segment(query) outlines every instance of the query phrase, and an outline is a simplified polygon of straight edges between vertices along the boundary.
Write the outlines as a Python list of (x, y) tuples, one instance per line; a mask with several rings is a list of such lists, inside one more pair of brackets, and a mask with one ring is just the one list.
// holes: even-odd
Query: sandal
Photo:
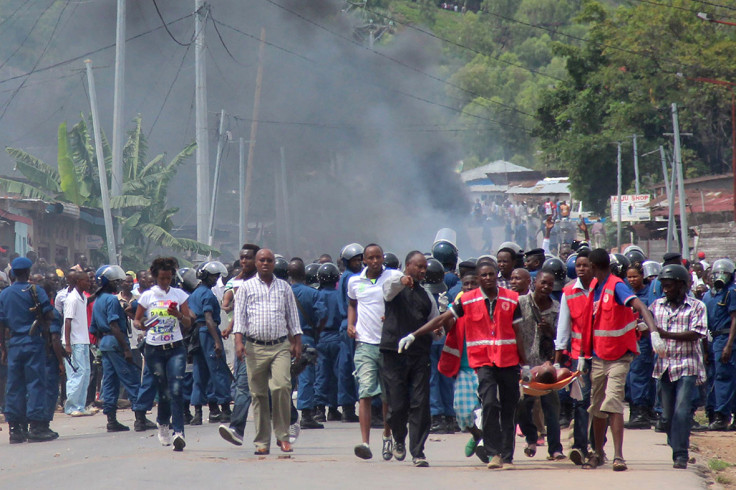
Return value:
[(615, 457), (613, 461), (613, 466), (612, 464), (613, 471), (626, 471), (627, 467), (626, 463), (624, 459), (619, 457)]
[(527, 448), (524, 448), (524, 453), (527, 457), (532, 458), (536, 455), (536, 450), (537, 448), (535, 444), (527, 444)]
[(567, 457), (561, 452), (555, 452), (547, 457), (547, 460), (552, 461), (559, 461), (567, 459)]
[(597, 453), (593, 453), (582, 465), (582, 469), (594, 469), (601, 465), (602, 463), (601, 457)]

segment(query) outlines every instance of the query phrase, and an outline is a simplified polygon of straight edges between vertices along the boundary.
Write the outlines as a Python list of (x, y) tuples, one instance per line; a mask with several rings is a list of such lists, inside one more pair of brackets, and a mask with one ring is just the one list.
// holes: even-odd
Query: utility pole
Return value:
[(634, 160), (635, 182), (635, 192), (638, 196), (640, 194), (639, 177), (638, 155), (637, 146), (637, 136), (635, 133), (633, 136), (633, 152)]
[(93, 122), (93, 130), (100, 183), (101, 197), (102, 202), (109, 262), (109, 265), (118, 264), (118, 262), (110, 202), (108, 191), (107, 177), (100, 126), (99, 120), (93, 70), (89, 59), (85, 61), (88, 81), (90, 102)]
[(285, 151), (284, 146), (280, 147), (281, 167), (281, 172), (280, 176), (281, 180), (281, 185), (280, 185), (282, 194), (281, 197), (283, 209), (284, 226), (285, 234), (285, 238), (287, 249), (290, 254), (294, 252), (292, 237), (292, 232), (289, 207), (288, 198), (288, 191), (285, 156)]
[(250, 192), (252, 177), (252, 173), (254, 153), (257, 132), (261, 90), (263, 69), (263, 59), (266, 33), (265, 28), (261, 28), (260, 43), (258, 54), (258, 63), (254, 101), (247, 162), (246, 175), (245, 190), (243, 194), (240, 198), (245, 201), (243, 215), (244, 225), (247, 231), (250, 196)]
[(668, 252), (672, 252), (679, 248), (678, 241), (677, 225), (674, 214), (675, 188), (677, 184), (677, 174), (673, 158), (672, 165), (672, 171), (670, 187), (670, 192), (668, 200), (668, 227), (667, 250)]
[(245, 210), (245, 202), (244, 198), (245, 192), (245, 144), (244, 140), (241, 136), (239, 139), (239, 189), (238, 196), (240, 197), (239, 202), (239, 245), (241, 246), (245, 243), (246, 237), (247, 223), (244, 222)]
[(621, 227), (622, 219), (622, 165), (621, 144), (620, 142), (616, 144), (618, 149), (617, 154), (617, 190), (618, 200), (617, 205), (618, 209), (617, 232), (617, 247), (620, 254), (621, 252), (622, 226)]
[(677, 174), (680, 217), (682, 257), (689, 260), (689, 244), (688, 235), (689, 231), (686, 212), (686, 201), (684, 186), (679, 125), (678, 112), (676, 103), (672, 103), (672, 112), (674, 139), (674, 160)]
[[(113, 197), (122, 195), (123, 175), (123, 168), (122, 157), (124, 141), (124, 104), (126, 44), (126, 0), (117, 0), (116, 54), (115, 65), (114, 95), (112, 144), (111, 193)], [(122, 220), (118, 224), (117, 237), (118, 243), (123, 244), (122, 227)]]
[(195, 80), (196, 130), (196, 168), (197, 190), (196, 194), (197, 202), (197, 241), (204, 244), (207, 240), (208, 212), (207, 208), (209, 188), (209, 149), (207, 119), (207, 103), (205, 46), (205, 35), (204, 28), (206, 23), (207, 7), (202, 0), (195, 0)]
[(214, 178), (209, 212), (208, 243), (209, 247), (213, 246), (214, 235), (215, 217), (217, 194), (217, 189), (219, 181), (221, 158), (223, 150), (224, 140), (224, 126), (225, 112), (223, 108), (221, 111), (219, 127)]
[(673, 244), (676, 233), (674, 221), (674, 199), (673, 192), (675, 173), (673, 170), (672, 179), (672, 185), (670, 182), (670, 177), (667, 168), (667, 161), (665, 151), (663, 145), (660, 145), (659, 150), (663, 174), (666, 195), (668, 202), (668, 216), (667, 239), (667, 252), (670, 252), (674, 250)]

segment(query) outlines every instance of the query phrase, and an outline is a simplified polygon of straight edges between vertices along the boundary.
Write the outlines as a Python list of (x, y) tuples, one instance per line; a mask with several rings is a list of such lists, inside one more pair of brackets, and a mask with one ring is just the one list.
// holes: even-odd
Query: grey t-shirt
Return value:
[[(523, 339), (527, 357), (527, 361), (530, 366), (537, 366), (542, 364), (546, 361), (554, 361), (555, 347), (554, 343), (556, 336), (556, 330), (560, 306), (558, 301), (552, 299), (552, 306), (542, 312), (534, 302), (532, 294), (519, 296), (519, 309), (521, 312), (522, 319), (519, 325), (519, 332)], [(545, 319), (552, 329), (551, 336), (538, 327), (538, 323), (541, 319)]]

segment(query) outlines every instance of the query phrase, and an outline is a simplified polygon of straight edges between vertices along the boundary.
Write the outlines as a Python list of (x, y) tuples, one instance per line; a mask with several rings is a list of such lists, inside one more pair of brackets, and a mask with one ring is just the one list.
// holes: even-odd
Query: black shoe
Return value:
[(342, 405), (342, 415), (341, 420), (345, 423), (355, 423), (359, 422), (359, 418), (355, 411), (355, 407), (348, 405)]
[(314, 413), (313, 417), (316, 422), (323, 423), (327, 421), (325, 414), (325, 407), (323, 406), (317, 406), (314, 411)]
[(629, 421), (625, 423), (625, 429), (650, 429), (651, 425), (650, 421), (645, 412), (643, 408), (638, 406), (631, 406), (630, 410), (630, 414)]
[(191, 421), (190, 420), (190, 425), (194, 426), (198, 425), (202, 425), (203, 421), (203, 417), (202, 406), (200, 405), (196, 405), (195, 408), (195, 412), (193, 417)]
[(323, 429), (324, 425), (318, 422), (314, 418), (312, 409), (306, 409), (302, 411), (302, 417), (300, 423), (300, 429)]
[(654, 428), (655, 432), (660, 433), (665, 433), (666, 431), (664, 420), (660, 417), (657, 421)]
[(157, 425), (149, 420), (145, 416), (146, 412), (142, 410), (140, 411), (136, 411), (135, 414), (134, 431), (139, 432), (143, 432), (147, 430), (152, 430), (157, 428)]
[(209, 423), (219, 423), (221, 420), (221, 412), (219, 407), (216, 402), (211, 402), (208, 404), (209, 408), (209, 417), (208, 419)]
[(490, 460), (486, 448), (482, 445), (477, 445), (475, 451), (476, 456), (485, 464), (488, 464)]
[(710, 424), (708, 428), (712, 431), (728, 431), (729, 422), (728, 417), (723, 414), (719, 412), (715, 412), (714, 421)]
[(334, 407), (330, 407), (327, 414), (326, 420), (329, 421), (341, 421), (342, 417), (342, 416), (339, 411), (335, 408)]
[(443, 419), (443, 432), (441, 433), (448, 434), (454, 434), (455, 432), (455, 422), (454, 417), (450, 416), (444, 416)]
[(435, 434), (443, 433), (444, 427), (444, 421), (442, 416), (432, 416), (431, 421), (430, 433)]
[(728, 428), (729, 431), (736, 431), (736, 414), (734, 414), (732, 418), (732, 421)]
[(702, 425), (697, 422), (693, 416), (691, 419), (691, 432), (701, 432), (708, 431), (708, 426), (706, 425)]
[(115, 412), (107, 414), (107, 432), (117, 432), (130, 431), (129, 427), (122, 424), (117, 421)]
[(187, 404), (185, 409), (184, 412), (184, 425), (190, 425), (193, 418), (193, 415), (191, 414), (190, 405)]
[(58, 433), (50, 430), (48, 423), (40, 422), (31, 422), (29, 432), (27, 438), (28, 442), (45, 442), (53, 440), (58, 438)]
[(9, 430), (10, 431), (9, 436), (9, 444), (16, 444), (23, 443), (27, 441), (27, 435), (26, 433), (19, 424), (13, 424), (15, 425), (10, 425)]
[(688, 462), (687, 458), (678, 458), (674, 461), (673, 468), (678, 469), (687, 469)]
[(229, 423), (231, 418), (232, 414), (229, 403), (226, 403), (221, 405), (220, 419), (221, 422), (225, 423)]

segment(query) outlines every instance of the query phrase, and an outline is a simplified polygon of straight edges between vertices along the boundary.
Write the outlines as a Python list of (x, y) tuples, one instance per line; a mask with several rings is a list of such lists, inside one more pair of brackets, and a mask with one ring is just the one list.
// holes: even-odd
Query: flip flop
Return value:
[(623, 458), (616, 457), (613, 461), (613, 466), (612, 464), (613, 471), (625, 471), (628, 469), (625, 461)]
[(537, 449), (535, 444), (528, 444), (526, 448), (524, 448), (524, 453), (527, 457), (532, 458), (536, 455), (536, 449)]

